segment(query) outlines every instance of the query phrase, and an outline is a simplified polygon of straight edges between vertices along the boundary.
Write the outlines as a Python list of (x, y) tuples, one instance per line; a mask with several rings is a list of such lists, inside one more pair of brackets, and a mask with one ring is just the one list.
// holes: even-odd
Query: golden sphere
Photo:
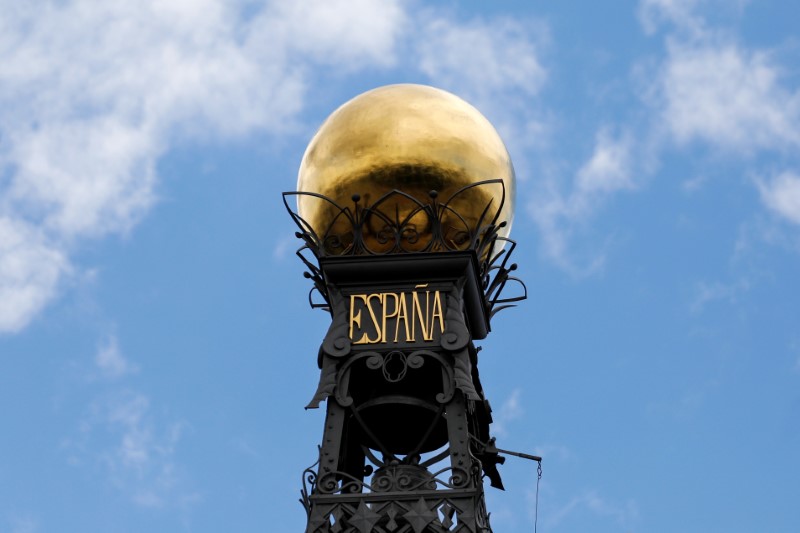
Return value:
[[(515, 192), (515, 174), (507, 149), (493, 126), (476, 108), (451, 93), (429, 86), (410, 84), (397, 84), (377, 88), (359, 95), (342, 105), (325, 120), (306, 149), (299, 171), (297, 191), (322, 194), (343, 207), (353, 208), (353, 195), (359, 195), (360, 206), (370, 206), (388, 191), (401, 190), (423, 204), (431, 203), (430, 190), (438, 191), (437, 202), (449, 204), (462, 225), (476, 225), (485, 211), (483, 225), (497, 216), (497, 222), (507, 222), (499, 231), (500, 236), (507, 236), (512, 221)], [(298, 213), (320, 237), (342, 222), (330, 204), (312, 196), (298, 195)], [(383, 211), (401, 219), (414, 208), (396, 199)], [(456, 191), (471, 184), (494, 179), (502, 180), (503, 187), (493, 184), (474, 187), (451, 198)], [(419, 216), (412, 215), (414, 223), (425, 224)], [(426, 228), (416, 227), (421, 235)]]

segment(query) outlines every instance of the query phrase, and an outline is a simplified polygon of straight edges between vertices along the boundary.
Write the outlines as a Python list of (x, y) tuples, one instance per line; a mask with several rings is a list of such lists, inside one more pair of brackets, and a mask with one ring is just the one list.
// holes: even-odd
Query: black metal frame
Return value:
[[(303, 274), (315, 284), (308, 296), (311, 307), (329, 310), (333, 320), (319, 350), (320, 383), (308, 407), (315, 408), (325, 399), (327, 413), (318, 462), (303, 473), (302, 502), (308, 514), (307, 533), (490, 533), (483, 491), (483, 477), (488, 476), (493, 486), (503, 488), (495, 465), (503, 463), (495, 448), (480, 444), (490, 442), (491, 407), (484, 397), (477, 370), (478, 350), (472, 341), (487, 336), (492, 316), (528, 296), (525, 284), (511, 274), (518, 266), (508, 262), (516, 244), (497, 233), (506, 223), (496, 220), (506, 199), (504, 188), (495, 215), (489, 219), (489, 204), (471, 225), (451, 205), (472, 187), (504, 186), (501, 180), (486, 180), (461, 189), (441, 203), (435, 190), (430, 192), (427, 204), (398, 189), (388, 192), (370, 205), (362, 205), (359, 195), (353, 195), (353, 208), (341, 206), (319, 194), (303, 192), (284, 192), (284, 204), (300, 231), (295, 234), (304, 243), (296, 252), (308, 270)], [(412, 286), (422, 280), (433, 282), (445, 293), (444, 330), (439, 338), (425, 346), (402, 342), (391, 346), (356, 346), (349, 337), (347, 294), (357, 290), (379, 290), (383, 287)], [(419, 443), (404, 445), (399, 454), (377, 434), (386, 421), (364, 420), (363, 411), (380, 402), (429, 410), (431, 417), (417, 428)], [(288, 197), (311, 196), (331, 207), (334, 218), (320, 235), (289, 206)], [(419, 396), (392, 396), (392, 386), (402, 391), (414, 390), (416, 379), (434, 387)], [(405, 217), (384, 211), (398, 198), (415, 206)], [(509, 297), (501, 296), (509, 282), (518, 283), (523, 293)], [(441, 445), (438, 449), (422, 450), (430, 441)], [(313, 292), (321, 294), (322, 302), (314, 301)]]

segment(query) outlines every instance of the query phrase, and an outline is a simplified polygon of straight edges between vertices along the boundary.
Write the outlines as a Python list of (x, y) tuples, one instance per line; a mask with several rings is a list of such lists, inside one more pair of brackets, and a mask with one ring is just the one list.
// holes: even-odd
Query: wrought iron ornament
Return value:
[[(316, 193), (297, 191), (283, 193), (284, 205), (300, 231), (294, 235), (305, 243), (297, 252), (307, 269), (304, 275), (315, 283), (308, 299), (312, 308), (331, 308), (320, 267), (305, 254), (309, 251), (317, 261), (325, 257), (400, 254), (457, 251), (474, 251), (479, 259), (479, 274), (486, 307), (490, 317), (498, 312), (527, 297), (525, 285), (521, 280), (510, 275), (518, 266), (508, 262), (517, 242), (499, 235), (499, 229), (506, 227), (506, 222), (497, 220), (506, 201), (504, 180), (495, 179), (478, 182), (462, 187), (442, 203), (436, 190), (429, 191), (429, 203), (424, 203), (413, 196), (399, 190), (390, 190), (370, 205), (362, 205), (360, 195), (354, 193), (352, 207), (339, 205), (331, 199)], [(290, 207), (289, 198), (298, 196), (316, 199), (321, 205), (318, 210), (327, 210), (329, 223), (319, 233), (305, 220)], [(496, 195), (497, 205), (488, 204), (478, 211), (480, 215), (476, 223), (460, 214), (456, 207), (462, 200), (474, 201), (475, 195), (469, 194), (474, 190), (484, 188), (490, 198)], [(501, 299), (501, 294), (508, 282), (519, 284), (523, 294)], [(325, 302), (314, 302), (312, 296), (316, 290)]]
[[(427, 203), (396, 189), (367, 204), (354, 194), (351, 206), (343, 206), (318, 193), (284, 192), (284, 204), (300, 230), (296, 235), (303, 243), (297, 253), (308, 270), (303, 274), (314, 283), (308, 299), (312, 307), (328, 310), (333, 320), (319, 350), (320, 383), (307, 408), (316, 408), (325, 400), (327, 414), (317, 462), (303, 473), (302, 501), (308, 516), (306, 533), (486, 533), (491, 531), (482, 488), (485, 476), (495, 488), (503, 488), (497, 466), (505, 461), (490, 436), (491, 407), (484, 396), (477, 369), (479, 349), (472, 342), (487, 336), (493, 315), (527, 297), (525, 285), (511, 274), (517, 266), (509, 261), (516, 243), (497, 234), (505, 223), (497, 220), (506, 197), (502, 180), (489, 180), (465, 186), (443, 201), (431, 190)], [(317, 231), (290, 207), (288, 197), (304, 195), (321, 203), (330, 223)], [(498, 192), (474, 220), (459, 214), (460, 201), (482, 186)], [(514, 297), (503, 294), (510, 282), (521, 290)]]

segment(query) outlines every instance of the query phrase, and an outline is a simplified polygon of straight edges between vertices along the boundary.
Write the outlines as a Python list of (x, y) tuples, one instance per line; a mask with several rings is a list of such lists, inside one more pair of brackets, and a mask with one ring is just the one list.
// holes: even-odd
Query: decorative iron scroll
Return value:
[(481, 478), (472, 476), (464, 468), (445, 467), (435, 472), (429, 474), (431, 478), (417, 479), (411, 474), (400, 469), (392, 469), (385, 476), (374, 479), (373, 484), (354, 477), (346, 472), (336, 471), (327, 472), (318, 479), (317, 474), (312, 467), (304, 471), (304, 482), (309, 483), (303, 489), (310, 494), (341, 494), (370, 492), (375, 493), (398, 492), (414, 492), (422, 490), (455, 489), (461, 489), (470, 487), (474, 480)]
[[(495, 179), (474, 183), (460, 189), (444, 201), (439, 201), (438, 191), (430, 191), (427, 204), (407, 193), (396, 189), (388, 192), (369, 205), (364, 205), (359, 194), (354, 194), (352, 207), (340, 205), (330, 198), (317, 193), (297, 191), (282, 193), (285, 207), (300, 231), (295, 234), (304, 244), (295, 252), (307, 268), (303, 275), (315, 284), (309, 294), (309, 302), (312, 307), (330, 310), (331, 302), (320, 268), (305, 254), (310, 253), (317, 259), (333, 256), (380, 255), (473, 250), (480, 262), (480, 276), (487, 314), (491, 317), (499, 311), (527, 298), (527, 289), (521, 280), (510, 275), (518, 266), (508, 261), (516, 245), (515, 241), (499, 235), (499, 230), (507, 225), (506, 221), (498, 221), (506, 196), (503, 180)], [(303, 218), (290, 207), (289, 197), (302, 196), (316, 198), (330, 215), (328, 227), (319, 233)], [(502, 190), (497, 208), (490, 212), (491, 202), (487, 204), (476, 220), (470, 221), (459, 211), (458, 206), (464, 206), (476, 188), (498, 187)], [(509, 282), (517, 284), (522, 294), (502, 298), (502, 293)], [(319, 293), (323, 301), (314, 301), (314, 291)], [(404, 206), (402, 214), (399, 208), (400, 203)]]

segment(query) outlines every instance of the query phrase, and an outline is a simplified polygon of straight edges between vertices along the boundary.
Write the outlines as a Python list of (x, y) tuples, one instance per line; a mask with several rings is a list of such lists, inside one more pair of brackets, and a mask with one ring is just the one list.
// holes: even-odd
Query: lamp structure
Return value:
[[(309, 295), (310, 306), (330, 312), (331, 323), (318, 352), (319, 384), (307, 408), (316, 408), (325, 402), (326, 416), (317, 462), (303, 473), (302, 503), (307, 513), (306, 533), (491, 533), (484, 497), (483, 478), (496, 488), (503, 488), (497, 465), (503, 463), (490, 432), (491, 410), (478, 374), (478, 349), (473, 342), (487, 337), (494, 314), (527, 297), (525, 285), (512, 275), (517, 266), (509, 261), (516, 244), (509, 237), (515, 191), (514, 172), (508, 153), (494, 127), (473, 107), (453, 94), (428, 86), (404, 84), (381, 87), (358, 96), (341, 106), (324, 122), (308, 146), (300, 168), (297, 191), (284, 193), (284, 203), (303, 241), (297, 253), (313, 286)], [(515, 295), (507, 296), (506, 287), (516, 285)]]

